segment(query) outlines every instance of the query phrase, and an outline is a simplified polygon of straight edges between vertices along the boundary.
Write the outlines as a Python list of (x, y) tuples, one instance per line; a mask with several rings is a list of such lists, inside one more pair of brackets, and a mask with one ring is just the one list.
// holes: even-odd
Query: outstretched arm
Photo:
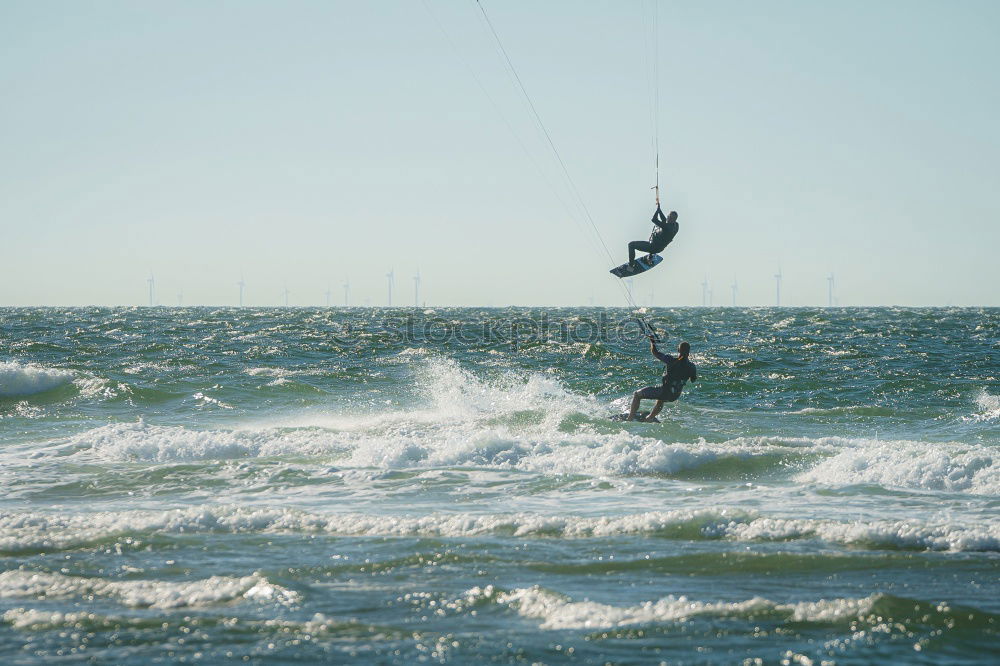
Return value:
[(653, 337), (649, 335), (650, 345), (650, 350), (652, 355), (659, 360), (664, 363), (668, 363), (672, 360), (670, 356), (665, 355), (658, 351)]

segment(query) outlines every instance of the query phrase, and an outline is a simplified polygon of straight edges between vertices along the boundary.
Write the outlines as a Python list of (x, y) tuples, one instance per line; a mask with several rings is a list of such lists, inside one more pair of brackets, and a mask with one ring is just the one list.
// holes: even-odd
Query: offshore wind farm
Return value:
[[(333, 292), (329, 282), (324, 289), (303, 290), (303, 306), (320, 306), (333, 307)], [(190, 302), (186, 305), (218, 306), (235, 305), (241, 307), (252, 303), (244, 298), (247, 284), (242, 274), (237, 284), (238, 289), (233, 303), (222, 303), (209, 302), (197, 304)], [(680, 305), (672, 302), (669, 296), (659, 301), (655, 298), (655, 292), (652, 288), (643, 300), (644, 305), (655, 307), (675, 307)], [(423, 279), (418, 269), (412, 279), (414, 287), (414, 296), (413, 307), (419, 307), (426, 302), (426, 298), (421, 299), (421, 290)], [(709, 307), (713, 306), (711, 285), (707, 275), (700, 284), (701, 290), (701, 305)], [(252, 304), (259, 306), (278, 305), (289, 305), (288, 297), (292, 292), (283, 284), (277, 302), (268, 302), (266, 298)], [(834, 304), (834, 277), (832, 273), (824, 278), (826, 287), (825, 294), (826, 305), (831, 308)], [(395, 285), (395, 273), (391, 269), (385, 276), (387, 289), (384, 306), (392, 307), (392, 290)], [(148, 300), (146, 304), (152, 306), (165, 305), (155, 300), (154, 289), (154, 278), (151, 276), (145, 280), (148, 288)], [(342, 306), (350, 305), (350, 280), (346, 279), (341, 285), (343, 296)], [(797, 305), (800, 307), (812, 307), (822, 303), (823, 295)], [(732, 304), (735, 308), (738, 285), (735, 279), (730, 286)], [(780, 306), (780, 275), (776, 274), (777, 295), (775, 305)], [(592, 297), (587, 299), (587, 304), (591, 306), (596, 305)], [(178, 306), (182, 305), (182, 298), (178, 298)], [(179, 289), (178, 294), (182, 294), (184, 289)], [(767, 305), (757, 304), (762, 307)]]

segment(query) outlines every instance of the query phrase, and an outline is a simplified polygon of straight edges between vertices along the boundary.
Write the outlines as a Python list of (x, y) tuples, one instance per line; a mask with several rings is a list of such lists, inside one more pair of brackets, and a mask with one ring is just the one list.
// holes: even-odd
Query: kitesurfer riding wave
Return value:
[(657, 414), (661, 411), (664, 403), (676, 401), (682, 392), (684, 384), (689, 380), (693, 382), (697, 381), (697, 373), (695, 365), (689, 361), (690, 346), (688, 342), (681, 342), (678, 347), (678, 357), (662, 353), (658, 350), (653, 336), (649, 336), (651, 354), (666, 365), (661, 386), (648, 386), (634, 393), (627, 421), (635, 420), (642, 399), (653, 399), (657, 401), (654, 407), (644, 420), (655, 422)]

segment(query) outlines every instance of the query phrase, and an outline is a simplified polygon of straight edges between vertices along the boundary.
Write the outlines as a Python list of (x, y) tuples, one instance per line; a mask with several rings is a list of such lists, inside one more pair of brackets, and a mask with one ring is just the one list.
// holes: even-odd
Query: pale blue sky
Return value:
[[(387, 270), (397, 274), (397, 303), (413, 303), (412, 275), (420, 268), (427, 305), (624, 304), (603, 251), (595, 250), (543, 137), (537, 132), (473, 0), (148, 2), (1, 0), (0, 13), (0, 304), (143, 304), (150, 270), (157, 276), (159, 303), (234, 304), (241, 272), (249, 305), (278, 305), (286, 283), (292, 305), (322, 305), (328, 282), (338, 304), (348, 275), (354, 303), (385, 304)], [(1000, 2), (677, 2), (659, 1), (660, 150), (665, 207), (679, 210), (681, 229), (662, 266), (635, 282), (636, 300), (668, 306), (701, 304), (703, 278), (712, 284), (715, 304), (728, 304), (735, 275), (741, 305), (774, 304), (774, 272), (782, 267), (784, 305), (826, 304), (826, 274), (836, 273), (838, 301), (845, 305), (999, 305), (1000, 181)], [(649, 236), (652, 205), (651, 2), (488, 1), (484, 3), (603, 237), (620, 261), (627, 241)]]

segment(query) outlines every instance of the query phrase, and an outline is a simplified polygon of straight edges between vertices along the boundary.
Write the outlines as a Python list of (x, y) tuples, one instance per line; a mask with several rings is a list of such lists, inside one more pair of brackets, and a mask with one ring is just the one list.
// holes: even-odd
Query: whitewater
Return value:
[(0, 663), (481, 663), (992, 663), (1000, 639), (1000, 310), (973, 308), (649, 308), (645, 315), (669, 342), (690, 341), (700, 380), (663, 411), (661, 424), (611, 422), (635, 390), (657, 382), (661, 371), (627, 310), (594, 308), (0, 308)]

